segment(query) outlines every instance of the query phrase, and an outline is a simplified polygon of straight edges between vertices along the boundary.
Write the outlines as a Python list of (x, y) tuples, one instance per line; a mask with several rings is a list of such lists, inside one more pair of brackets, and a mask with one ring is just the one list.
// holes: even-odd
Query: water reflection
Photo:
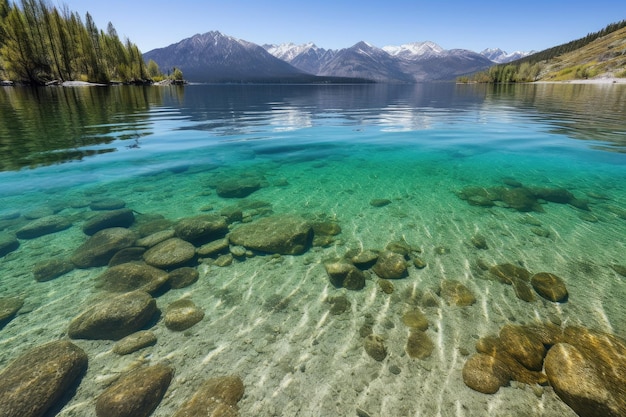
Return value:
[[(188, 146), (205, 146), (220, 137), (226, 141), (250, 140), (317, 126), (354, 126), (358, 130), (364, 126), (377, 125), (381, 130), (394, 132), (430, 129), (437, 124), (453, 124), (458, 120), (482, 123), (481, 114), (497, 114), (501, 123), (522, 122), (527, 118), (545, 123), (546, 131), (566, 135), (571, 138), (596, 142), (590, 145), (603, 150), (625, 152), (626, 139), (623, 117), (626, 112), (626, 87), (619, 85), (579, 85), (545, 84), (492, 86), (486, 85), (457, 85), (449, 83), (411, 85), (295, 85), (198, 85), (178, 87), (40, 88), (0, 88), (0, 172), (80, 160), (105, 153), (111, 153), (121, 149), (141, 149), (148, 137), (178, 131), (209, 132), (208, 136), (194, 139)], [(171, 150), (185, 144), (170, 138)], [(309, 138), (312, 143), (323, 138)]]
[(109, 88), (18, 88), (3, 87), (0, 92), (0, 170), (5, 171), (80, 160), (86, 157), (115, 151), (117, 147), (111, 145), (115, 140), (132, 141), (151, 134), (151, 119), (145, 112), (150, 106), (160, 102), (160, 89), (115, 87)]

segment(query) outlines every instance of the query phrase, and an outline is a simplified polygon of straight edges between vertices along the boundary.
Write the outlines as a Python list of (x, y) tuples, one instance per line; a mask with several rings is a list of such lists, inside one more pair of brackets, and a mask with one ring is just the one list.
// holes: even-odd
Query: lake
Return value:
[[(172, 416), (209, 377), (238, 376), (244, 384), (243, 398), (229, 406), (243, 416), (484, 416), (577, 416), (563, 400), (563, 364), (552, 345), (574, 347), (593, 369), (624, 369), (623, 342), (626, 332), (626, 86), (605, 84), (465, 85), (443, 83), (410, 85), (200, 85), (157, 87), (0, 88), (0, 370), (33, 347), (68, 339), (87, 354), (89, 365), (81, 380), (51, 407), (58, 416), (93, 416), (97, 398), (131, 371), (158, 364), (170, 366), (174, 377), (153, 416)], [(128, 294), (149, 300), (150, 314), (125, 320), (108, 316), (84, 325), (92, 308), (129, 309)], [(618, 373), (597, 378), (619, 410), (625, 375)], [(118, 340), (138, 330), (150, 330), (151, 340), (121, 355)], [(491, 368), (475, 358), (506, 364), (506, 375), (493, 384)], [(528, 351), (540, 356), (534, 366), (519, 355)]]

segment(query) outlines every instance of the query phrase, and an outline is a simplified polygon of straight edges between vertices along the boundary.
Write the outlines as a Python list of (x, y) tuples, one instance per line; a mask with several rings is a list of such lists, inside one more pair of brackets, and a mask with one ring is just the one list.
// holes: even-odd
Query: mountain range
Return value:
[(453, 80), (457, 77), (485, 69), (497, 63), (507, 62), (520, 57), (525, 53), (508, 54), (498, 49), (488, 49), (480, 53), (462, 49), (445, 50), (434, 42), (418, 42), (395, 46), (377, 47), (362, 41), (348, 48), (336, 50), (319, 48), (313, 43), (303, 44), (259, 45), (225, 35), (216, 30), (202, 34), (198, 34), (166, 47), (152, 50), (144, 54), (144, 60), (154, 60), (161, 69), (179, 68), (189, 82), (229, 82), (240, 83), (263, 82), (295, 83), (320, 82), (355, 82), (410, 83), (429, 81)]

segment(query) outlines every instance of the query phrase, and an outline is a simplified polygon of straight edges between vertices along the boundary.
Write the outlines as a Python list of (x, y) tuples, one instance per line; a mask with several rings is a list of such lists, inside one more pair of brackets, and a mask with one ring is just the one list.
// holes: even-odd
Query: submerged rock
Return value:
[(204, 318), (204, 311), (195, 305), (191, 299), (181, 299), (170, 304), (167, 308), (165, 314), (164, 321), (167, 328), (174, 331), (183, 331), (193, 326)]
[(221, 377), (211, 378), (205, 381), (189, 400), (186, 401), (177, 411), (173, 417), (197, 417), (201, 416), (222, 417), (235, 417), (239, 416), (237, 402), (243, 397), (244, 391), (244, 386), (242, 380), (237, 376), (225, 376)]
[(223, 198), (243, 198), (248, 196), (262, 187), (262, 183), (260, 178), (252, 176), (243, 176), (238, 178), (223, 179), (215, 185), (217, 195)]
[(156, 335), (151, 330), (145, 330), (133, 333), (116, 342), (112, 349), (115, 354), (122, 355), (127, 355), (145, 347), (154, 345), (157, 341)]
[(566, 302), (568, 297), (568, 292), (564, 282), (561, 278), (556, 275), (549, 273), (542, 272), (534, 275), (531, 279), (532, 286), (539, 295), (548, 300), (554, 302)]
[(157, 268), (166, 269), (164, 270), (175, 268), (186, 264), (195, 258), (196, 251), (195, 247), (190, 243), (179, 238), (171, 238), (160, 243), (152, 247), (145, 252), (143, 256), (146, 263)]
[(337, 261), (335, 262), (329, 262), (324, 264), (324, 266), (331, 282), (336, 288), (345, 288), (351, 290), (359, 290), (365, 287), (365, 276), (362, 271), (357, 268), (353, 265), (345, 261)]
[(11, 252), (12, 252), (19, 248), (20, 244), (18, 240), (15, 235), (8, 233), (0, 232), (0, 257), (4, 256)]
[(66, 229), (71, 226), (70, 220), (65, 217), (57, 215), (50, 215), (35, 220), (20, 228), (16, 233), (17, 238), (22, 239), (33, 239), (44, 235), (58, 232)]
[(380, 278), (387, 279), (397, 279), (405, 277), (407, 274), (407, 267), (405, 259), (403, 255), (389, 250), (385, 250), (379, 254), (376, 264), (371, 268)]
[(171, 288), (174, 289), (178, 289), (186, 287), (196, 282), (199, 278), (199, 273), (196, 268), (186, 267), (183, 267), (170, 271), (168, 280)]
[(443, 280), (440, 287), (441, 291), (441, 297), (445, 300), (448, 305), (454, 305), (462, 307), (472, 305), (476, 302), (476, 298), (470, 290), (466, 286), (459, 282), (454, 280)]
[(386, 347), (384, 343), (384, 339), (380, 336), (375, 334), (371, 334), (365, 337), (364, 344), (364, 348), (367, 354), (374, 359), (379, 362), (384, 360), (387, 356), (387, 352)]
[(420, 359), (425, 359), (429, 357), (432, 353), (434, 349), (434, 344), (426, 332), (414, 329), (410, 332), (405, 349), (407, 353), (411, 358)]
[(479, 353), (472, 356), (465, 362), (462, 373), (464, 383), (469, 387), (476, 391), (486, 394), (493, 394), (497, 392), (501, 386), (507, 386), (511, 378), (508, 367), (496, 357)]
[(115, 383), (103, 392), (96, 401), (96, 416), (101, 417), (148, 417), (158, 406), (170, 384), (174, 371), (171, 367), (159, 364), (145, 367), (134, 370), (124, 375)]
[(377, 208), (383, 207), (392, 203), (392, 201), (388, 199), (373, 199), (370, 201), (370, 205)]
[(266, 217), (251, 223), (244, 224), (233, 230), (229, 235), (230, 242), (236, 245), (240, 245), (250, 249), (268, 253), (275, 253), (287, 255), (296, 255), (304, 253), (311, 247), (313, 236), (313, 231), (311, 225), (304, 219), (298, 216), (286, 215), (273, 215), (275, 216)]
[(534, 371), (541, 371), (543, 366), (543, 359), (546, 353), (545, 347), (540, 339), (534, 335), (531, 329), (523, 326), (504, 325), (500, 331), (500, 339), (505, 350), (514, 358), (527, 369)]
[(116, 296), (98, 303), (90, 307), (71, 321), (68, 331), (69, 337), (73, 339), (99, 339), (118, 340), (140, 329), (150, 321), (157, 311), (156, 302), (149, 294), (143, 291), (134, 291)]
[(36, 263), (33, 269), (33, 274), (36, 281), (41, 282), (49, 281), (65, 274), (73, 270), (75, 265), (66, 259), (53, 259), (55, 258)]
[(184, 240), (198, 245), (224, 237), (228, 231), (228, 225), (224, 216), (204, 215), (179, 220), (175, 225), (174, 229), (177, 237)]
[(84, 351), (69, 341), (55, 341), (30, 349), (8, 365), (0, 374), (0, 415), (8, 417), (42, 417), (54, 406), (58, 405), (58, 401), (72, 388), (82, 376), (87, 368), (88, 358)]
[(429, 325), (428, 320), (424, 313), (418, 309), (414, 309), (416, 310), (411, 310), (406, 312), (402, 317), (402, 322), (408, 327), (414, 328), (418, 330), (424, 331), (428, 329)]
[[(626, 379), (621, 378), (620, 385), (613, 385), (612, 382), (619, 382), (607, 380), (604, 374), (595, 366), (594, 361), (587, 357), (576, 347), (566, 343), (559, 343), (549, 350), (545, 360), (545, 369), (550, 383), (559, 397), (581, 417), (587, 417), (604, 416), (617, 417), (626, 415)], [(622, 358), (622, 377), (626, 376), (623, 367), (626, 363)]]
[(119, 199), (115, 198), (103, 198), (96, 200), (92, 201), (89, 205), (90, 209), (96, 211), (121, 209), (125, 207), (126, 204), (124, 200)]
[(133, 211), (129, 209), (119, 209), (104, 212), (97, 215), (88, 220), (83, 224), (82, 229), (85, 234), (90, 236), (103, 229), (115, 227), (122, 227), (126, 228), (132, 225), (135, 219)]
[(19, 310), (23, 307), (24, 299), (20, 297), (0, 297), (0, 329), (5, 326), (8, 322), (12, 320)]
[(132, 231), (125, 228), (116, 227), (102, 230), (96, 233), (78, 248), (74, 252), (71, 258), (72, 263), (80, 268), (86, 268), (100, 266), (106, 266), (115, 253), (125, 248), (132, 246), (138, 236)]
[(158, 291), (162, 286), (168, 282), (169, 275), (162, 270), (143, 263), (130, 262), (114, 266), (109, 268), (96, 278), (96, 288), (98, 288), (113, 292), (128, 292), (136, 290), (141, 290), (152, 294)]

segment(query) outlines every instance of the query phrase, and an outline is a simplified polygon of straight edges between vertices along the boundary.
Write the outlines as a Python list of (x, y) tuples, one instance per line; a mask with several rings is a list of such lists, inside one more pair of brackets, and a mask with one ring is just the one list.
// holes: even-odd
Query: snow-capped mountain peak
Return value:
[(263, 45), (263, 47), (271, 54), (280, 59), (284, 60), (288, 62), (292, 60), (299, 55), (311, 49), (315, 50), (319, 49), (312, 41), (307, 43), (298, 45), (293, 43), (285, 43), (277, 45)]
[(506, 63), (519, 59), (534, 53), (534, 51), (527, 52), (517, 51), (510, 53), (504, 51), (499, 48), (487, 48), (479, 53), (494, 62), (499, 64)]
[(445, 50), (436, 43), (430, 41), (418, 42), (409, 43), (398, 46), (386, 46), (381, 48), (391, 55), (404, 58), (413, 58), (429, 54), (437, 54), (441, 53)]

